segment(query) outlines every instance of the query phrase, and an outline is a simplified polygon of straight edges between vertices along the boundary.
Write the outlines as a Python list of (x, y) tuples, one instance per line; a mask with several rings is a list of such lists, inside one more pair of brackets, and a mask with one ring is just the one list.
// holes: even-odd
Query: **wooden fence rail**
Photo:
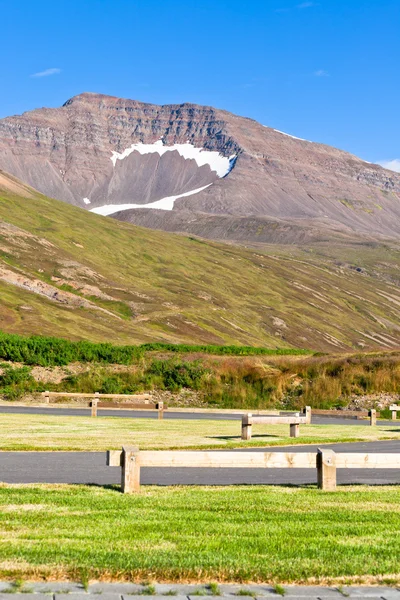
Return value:
[(121, 467), (121, 485), (123, 493), (132, 493), (140, 491), (140, 467), (169, 467), (224, 468), (317, 468), (317, 475), (318, 487), (323, 490), (330, 491), (336, 490), (336, 469), (341, 468), (387, 468), (400, 469), (400, 454), (342, 453), (336, 453), (332, 450), (320, 449), (316, 452), (295, 452), (291, 453), (283, 452), (233, 452), (185, 451), (140, 451), (138, 447), (123, 447), (121, 451), (113, 450), (107, 452), (107, 465)]
[[(158, 410), (158, 419), (163, 419), (164, 410), (167, 408), (162, 401), (156, 403), (151, 400), (151, 396), (148, 394), (103, 394), (98, 392), (92, 393), (81, 393), (53, 392), (46, 391), (42, 393), (42, 395), (48, 405), (50, 402), (50, 398), (64, 397), (71, 398), (91, 398), (88, 403), (91, 408), (91, 417), (97, 417), (98, 409), (107, 408), (111, 409), (113, 408), (151, 410)], [(104, 402), (99, 401), (104, 398), (105, 399), (123, 399), (132, 398), (134, 402), (128, 403)]]
[[(356, 419), (365, 419), (371, 416), (369, 410), (343, 410), (333, 409), (329, 410), (325, 409), (314, 409), (313, 407), (312, 412), (313, 415), (326, 416), (330, 416), (343, 418)], [(381, 417), (378, 411), (376, 414), (377, 418)]]

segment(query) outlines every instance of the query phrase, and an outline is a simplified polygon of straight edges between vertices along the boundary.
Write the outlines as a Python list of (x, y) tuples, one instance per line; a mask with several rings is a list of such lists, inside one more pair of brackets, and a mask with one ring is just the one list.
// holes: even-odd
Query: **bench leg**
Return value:
[(300, 431), (300, 425), (298, 424), (290, 424), (290, 437), (296, 438), (299, 437)]

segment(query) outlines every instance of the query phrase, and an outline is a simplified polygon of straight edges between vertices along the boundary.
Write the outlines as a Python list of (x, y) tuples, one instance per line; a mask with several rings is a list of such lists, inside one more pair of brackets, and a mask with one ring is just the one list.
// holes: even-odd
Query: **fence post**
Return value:
[(376, 411), (375, 409), (371, 409), (369, 412), (370, 420), (370, 425), (372, 426), (376, 426)]
[(163, 419), (164, 407), (164, 403), (163, 401), (159, 401), (157, 406), (158, 410), (158, 418), (159, 420)]
[(122, 447), (122, 457), (121, 464), (122, 468), (121, 479), (121, 485), (122, 493), (135, 493), (140, 492), (140, 453), (138, 447)]
[(299, 437), (300, 431), (300, 425), (298, 424), (290, 424), (290, 437), (294, 437), (295, 438)]
[(242, 416), (242, 430), (241, 439), (244, 440), (251, 440), (252, 434), (252, 413), (247, 413)]
[(397, 420), (397, 409), (396, 411), (397, 405), (392, 405), (389, 407), (391, 411), (391, 419), (393, 420)]
[(91, 416), (93, 417), (97, 417), (97, 411), (99, 395), (99, 392), (95, 392), (94, 398), (93, 398), (91, 406)]
[(306, 424), (310, 424), (311, 422), (312, 411), (310, 406), (306, 406), (303, 410), (304, 415), (305, 413), (306, 419)]
[(45, 391), (43, 394), (45, 399), (45, 403), (48, 404), (49, 404), (50, 398), (49, 391)]
[(333, 450), (318, 449), (317, 456), (317, 466), (318, 484), (318, 488), (327, 491), (336, 491), (336, 456)]

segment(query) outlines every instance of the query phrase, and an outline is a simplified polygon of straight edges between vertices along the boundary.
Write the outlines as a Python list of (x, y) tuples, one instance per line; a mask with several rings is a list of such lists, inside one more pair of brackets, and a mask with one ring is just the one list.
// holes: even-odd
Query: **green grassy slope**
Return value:
[[(380, 260), (389, 267), (385, 277), (337, 264), (322, 248), (321, 255), (280, 247), (248, 249), (140, 228), (96, 215), (34, 193), (28, 198), (0, 188), (0, 329), (10, 332), (64, 336), (68, 338), (127, 343), (155, 341), (259, 345), (274, 347), (290, 346), (332, 351), (353, 348), (391, 348), (400, 346), (400, 291), (395, 280), (397, 249), (379, 246)], [(373, 263), (378, 248), (363, 245), (352, 248), (353, 254)], [(340, 251), (347, 256), (346, 248)]]

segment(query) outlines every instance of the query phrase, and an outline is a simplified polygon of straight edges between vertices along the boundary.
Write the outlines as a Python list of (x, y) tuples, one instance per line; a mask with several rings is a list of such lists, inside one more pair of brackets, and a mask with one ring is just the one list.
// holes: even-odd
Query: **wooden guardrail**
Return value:
[(107, 465), (121, 467), (121, 487), (123, 493), (134, 493), (140, 491), (140, 467), (168, 467), (227, 468), (316, 468), (318, 488), (327, 491), (336, 491), (337, 473), (338, 468), (360, 469), (365, 468), (389, 468), (400, 469), (400, 454), (342, 453), (336, 453), (332, 450), (320, 449), (316, 452), (224, 452), (194, 451), (140, 451), (138, 447), (123, 447), (121, 451), (113, 450), (107, 452)]
[[(332, 410), (322, 409), (314, 409), (313, 407), (312, 411), (313, 415), (327, 416), (331, 416), (344, 418), (363, 419), (370, 417), (370, 410), (361, 410), (357, 411), (330, 409)], [(378, 419), (380, 415), (379, 412), (375, 412)]]
[[(63, 397), (70, 398), (91, 398), (88, 403), (91, 408), (91, 416), (96, 418), (98, 409), (107, 408), (119, 408), (133, 410), (137, 409), (148, 410), (157, 410), (159, 419), (163, 419), (163, 414), (166, 407), (162, 401), (156, 403), (151, 400), (151, 396), (148, 394), (102, 394), (98, 392), (92, 393), (76, 393), (52, 392), (46, 391), (42, 393), (42, 395), (48, 405), (51, 398)], [(132, 398), (133, 402), (128, 403), (124, 402), (123, 404), (114, 402), (101, 402), (100, 399), (125, 399)]]
[(299, 437), (300, 429), (300, 424), (311, 424), (311, 407), (307, 406), (303, 411), (303, 417), (298, 413), (287, 415), (260, 415), (254, 416), (250, 413), (244, 414), (242, 417), (242, 421), (241, 438), (244, 440), (250, 440), (252, 436), (252, 426), (255, 424), (289, 424), (290, 428), (290, 437)]

